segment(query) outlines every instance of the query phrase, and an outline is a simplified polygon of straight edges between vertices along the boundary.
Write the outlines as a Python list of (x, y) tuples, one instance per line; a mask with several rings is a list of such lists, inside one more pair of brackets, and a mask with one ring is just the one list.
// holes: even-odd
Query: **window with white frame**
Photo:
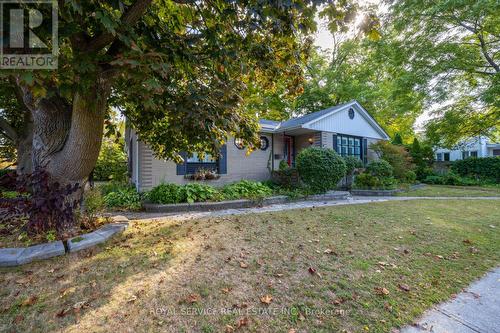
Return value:
[(439, 161), (443, 161), (443, 153), (437, 153), (436, 156), (436, 160)]
[(354, 156), (362, 160), (361, 138), (357, 137), (350, 136), (344, 135), (337, 135), (337, 152), (342, 156)]

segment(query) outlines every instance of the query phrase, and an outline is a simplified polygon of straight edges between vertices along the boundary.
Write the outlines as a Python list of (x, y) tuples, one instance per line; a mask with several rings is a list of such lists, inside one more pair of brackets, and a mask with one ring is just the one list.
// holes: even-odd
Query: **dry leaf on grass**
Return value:
[(375, 287), (374, 289), (376, 294), (379, 295), (389, 295), (389, 290), (383, 287)]
[(248, 266), (249, 265), (244, 262), (242, 260), (239, 264), (241, 268), (247, 268)]
[(410, 287), (408, 285), (404, 284), (398, 284), (398, 287), (402, 290), (406, 292), (409, 292), (410, 291)]
[(308, 270), (311, 275), (316, 275), (321, 278), (322, 278), (321, 274), (318, 272), (317, 271), (315, 268), (311, 267), (309, 267)]
[(270, 295), (265, 295), (260, 298), (260, 301), (265, 304), (270, 304), (272, 301), (272, 296)]
[(244, 318), (240, 318), (237, 323), (237, 328), (244, 327), (242, 326), (247, 326), (249, 322), (249, 321), (248, 317), (242, 317)]
[(13, 322), (14, 324), (18, 324), (24, 320), (24, 316), (21, 314), (20, 314), (16, 316)]
[(32, 295), (22, 302), (22, 306), (30, 306), (34, 304), (38, 299), (38, 297), (33, 295)]
[(200, 301), (201, 300), (201, 296), (198, 294), (195, 293), (193, 294), (188, 295), (187, 299), (185, 300), (189, 303), (196, 303)]

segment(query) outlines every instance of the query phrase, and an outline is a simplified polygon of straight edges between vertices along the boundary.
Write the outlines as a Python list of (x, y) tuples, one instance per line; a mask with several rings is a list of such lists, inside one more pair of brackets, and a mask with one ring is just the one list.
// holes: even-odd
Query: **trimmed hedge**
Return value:
[(494, 181), (498, 183), (500, 182), (500, 157), (492, 157), (474, 158), (475, 157), (462, 160), (458, 160), (454, 162), (451, 167), (452, 171), (463, 177), (470, 177), (478, 179)]
[(313, 147), (309, 147), (300, 151), (296, 158), (296, 167), (300, 177), (306, 185), (308, 185), (314, 192), (324, 192), (336, 188), (338, 183), (346, 175), (346, 165), (342, 157), (333, 150), (328, 148)]

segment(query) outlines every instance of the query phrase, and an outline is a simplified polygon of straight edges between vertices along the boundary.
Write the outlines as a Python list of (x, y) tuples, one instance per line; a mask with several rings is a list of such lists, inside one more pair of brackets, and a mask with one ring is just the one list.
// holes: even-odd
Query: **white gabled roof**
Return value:
[[(273, 132), (283, 132), (289, 130), (302, 128), (307, 129), (337, 133), (366, 137), (389, 140), (389, 136), (384, 130), (366, 110), (356, 100), (295, 118), (280, 123), (264, 120), (260, 121), (262, 128), (268, 130), (274, 126)], [(348, 110), (352, 108), (356, 111), (355, 116), (352, 120), (348, 116)], [(356, 117), (357, 114), (361, 117)]]

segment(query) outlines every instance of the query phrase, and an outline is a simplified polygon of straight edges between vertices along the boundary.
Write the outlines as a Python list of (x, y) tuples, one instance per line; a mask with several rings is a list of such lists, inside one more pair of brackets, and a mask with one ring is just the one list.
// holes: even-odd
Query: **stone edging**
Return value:
[[(404, 190), (400, 189), (387, 190), (367, 189), (355, 189), (351, 190), (351, 195), (362, 196), (393, 196), (397, 193), (404, 192)], [(410, 190), (414, 190), (420, 188), (422, 188), (426, 186), (425, 184), (415, 184), (410, 186)]]
[(40, 260), (62, 255), (82, 250), (104, 242), (116, 234), (125, 230), (128, 226), (129, 220), (123, 216), (112, 217), (113, 223), (107, 224), (99, 229), (89, 233), (74, 237), (65, 241), (58, 241), (20, 248), (4, 248), (0, 249), (0, 267), (17, 266), (25, 264), (36, 260)]
[(313, 195), (295, 200), (285, 196), (276, 196), (265, 198), (260, 201), (249, 200), (245, 199), (225, 201), (215, 202), (205, 202), (170, 204), (162, 204), (144, 203), (143, 206), (147, 212), (151, 212), (174, 213), (190, 211), (209, 211), (229, 209), (236, 209), (247, 208), (277, 204), (281, 204), (296, 201), (310, 201), (333, 200), (346, 200), (349, 196), (349, 192), (343, 191), (333, 191), (318, 195)]

